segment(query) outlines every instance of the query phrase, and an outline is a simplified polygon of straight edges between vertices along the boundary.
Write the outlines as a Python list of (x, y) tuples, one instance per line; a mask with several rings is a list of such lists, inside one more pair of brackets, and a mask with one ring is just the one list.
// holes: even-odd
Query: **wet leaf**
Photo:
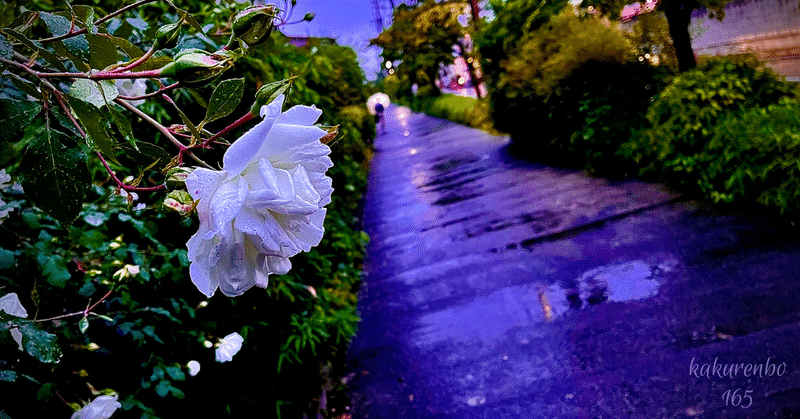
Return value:
[(30, 101), (17, 101), (5, 99), (0, 99), (0, 126), (4, 127), (0, 131), (0, 141), (15, 141), (20, 139), (19, 135), (25, 127), (29, 125), (40, 111), (41, 107), (38, 102)]
[(0, 35), (0, 57), (7, 59), (12, 60), (14, 51), (11, 45), (6, 38), (2, 35)]
[(120, 133), (123, 137), (134, 149), (138, 150), (135, 138), (130, 121), (120, 112), (114, 108), (109, 106), (107, 110), (111, 116)]
[(19, 76), (10, 72), (3, 74), (3, 77), (9, 77), (14, 86), (23, 92), (37, 99), (42, 99), (42, 94), (34, 83)]
[(57, 255), (47, 255), (41, 254), (36, 257), (41, 270), (47, 282), (52, 285), (60, 288), (64, 288), (71, 277), (71, 276), (62, 257)]
[(129, 58), (134, 59), (143, 56), (144, 52), (138, 47), (133, 44), (127, 39), (108, 35), (103, 35), (113, 43), (129, 57)]
[(98, 81), (94, 81), (86, 79), (78, 79), (70, 87), (69, 95), (83, 101), (88, 102), (99, 108), (103, 107), (106, 103), (114, 100), (119, 94), (114, 82), (106, 80)]
[(92, 68), (101, 69), (118, 62), (122, 59), (122, 57), (117, 50), (117, 45), (107, 35), (100, 34), (96, 35), (88, 35), (87, 38), (91, 54), (89, 58), (89, 63)]
[(89, 322), (87, 317), (83, 317), (79, 322), (78, 325), (80, 332), (85, 334), (89, 327)]
[(38, 360), (43, 363), (58, 363), (62, 354), (55, 335), (40, 330), (30, 323), (19, 328), (23, 338), (23, 347), (26, 352)]
[(209, 101), (204, 123), (211, 122), (226, 116), (233, 112), (240, 103), (243, 95), (245, 82), (243, 78), (231, 79), (221, 82), (213, 92)]
[(39, 43), (30, 40), (22, 34), (16, 31), (8, 29), (2, 29), (6, 34), (13, 38), (32, 51), (36, 53), (42, 58), (52, 65), (58, 70), (64, 72), (68, 71), (67, 67), (62, 62), (60, 57), (44, 48)]
[(167, 151), (160, 147), (150, 143), (137, 142), (138, 150), (128, 144), (121, 144), (120, 149), (124, 151), (128, 157), (138, 164), (146, 167), (151, 165), (156, 161), (159, 163), (154, 167), (159, 170), (163, 169), (170, 161), (171, 157)]
[(0, 381), (11, 382), (12, 382), (16, 381), (17, 375), (16, 371), (4, 370), (0, 372)]
[(68, 225), (78, 216), (84, 199), (86, 186), (91, 181), (87, 167), (87, 159), (79, 147), (69, 138), (54, 129), (46, 128), (34, 138), (28, 147), (20, 163), (20, 169), (26, 194), (35, 205), (63, 224)]
[(95, 108), (91, 104), (75, 98), (68, 98), (69, 105), (85, 129), (87, 136), (85, 139), (88, 146), (96, 151), (100, 151), (105, 155), (112, 159), (116, 160), (114, 156), (115, 152), (114, 145), (114, 141), (107, 131), (107, 127), (109, 127), (109, 122), (102, 112)]
[[(67, 34), (73, 26), (71, 21), (63, 16), (52, 14), (45, 12), (40, 12), (39, 16), (44, 21), (52, 35), (57, 36)], [(84, 35), (78, 35), (60, 41), (70, 53), (79, 59), (85, 61), (89, 59), (90, 51), (89, 43)]]
[(98, 28), (94, 24), (96, 17), (95, 12), (93, 7), (84, 5), (76, 5), (70, 7), (77, 19), (78, 26), (82, 28), (86, 28), (89, 34), (95, 34), (98, 32)]
[(142, 64), (136, 67), (136, 71), (143, 71), (159, 69), (172, 62), (174, 60), (170, 57), (164, 56), (158, 57), (152, 57), (148, 60)]

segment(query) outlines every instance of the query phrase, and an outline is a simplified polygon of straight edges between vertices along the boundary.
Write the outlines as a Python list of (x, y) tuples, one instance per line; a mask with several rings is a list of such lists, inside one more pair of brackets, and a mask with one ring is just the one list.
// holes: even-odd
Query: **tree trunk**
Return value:
[(696, 2), (683, 0), (664, 0), (663, 7), (669, 28), (670, 35), (672, 39), (678, 61), (679, 72), (683, 72), (696, 67), (696, 61), (691, 43), (691, 38), (688, 30), (691, 19), (691, 13), (696, 6)]

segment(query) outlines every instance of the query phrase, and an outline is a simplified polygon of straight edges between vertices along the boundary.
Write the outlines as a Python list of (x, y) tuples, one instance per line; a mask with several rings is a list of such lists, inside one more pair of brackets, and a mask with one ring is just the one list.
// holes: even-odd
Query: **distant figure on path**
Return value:
[(382, 104), (381, 103), (377, 103), (375, 107), (376, 115), (375, 114), (376, 122), (376, 130), (379, 126), (380, 132), (380, 133), (384, 134), (386, 133), (384, 120), (383, 116), (384, 108)]
[(376, 93), (368, 98), (367, 103), (368, 110), (370, 114), (375, 115), (376, 127), (376, 131), (382, 134), (386, 134), (384, 116), (384, 112), (391, 102), (389, 97), (384, 93)]

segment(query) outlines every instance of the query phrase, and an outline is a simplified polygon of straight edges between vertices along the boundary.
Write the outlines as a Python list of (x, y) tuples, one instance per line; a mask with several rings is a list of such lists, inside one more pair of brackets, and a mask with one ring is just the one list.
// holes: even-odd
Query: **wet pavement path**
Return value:
[(353, 418), (757, 418), (800, 417), (800, 233), (758, 214), (723, 214), (703, 204), (685, 200), (659, 185), (592, 178), (580, 172), (521, 162), (506, 156), (504, 139), (393, 106), (387, 110), (387, 134), (378, 135), (365, 205), (365, 227), (371, 238), (359, 304), (362, 319), (347, 356)]

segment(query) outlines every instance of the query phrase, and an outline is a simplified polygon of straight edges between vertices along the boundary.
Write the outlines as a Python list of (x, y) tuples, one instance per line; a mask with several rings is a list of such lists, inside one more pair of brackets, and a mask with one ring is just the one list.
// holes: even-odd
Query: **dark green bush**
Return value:
[(724, 118), (754, 107), (762, 107), (777, 103), (783, 97), (797, 96), (797, 88), (784, 80), (752, 57), (735, 57), (710, 58), (701, 62), (697, 68), (676, 76), (649, 108), (647, 117), (651, 127), (644, 131), (641, 136), (626, 144), (621, 151), (621, 155), (638, 163), (642, 168), (642, 174), (656, 174), (673, 183), (683, 185), (695, 185), (697, 181), (697, 170), (714, 158), (706, 151), (717, 123)]
[(750, 109), (740, 114), (729, 114), (716, 126), (706, 150), (708, 163), (701, 169), (699, 183), (702, 191), (716, 202), (731, 202), (747, 204), (756, 202), (790, 216), (800, 215), (800, 101), (784, 99), (778, 104)]
[(646, 110), (670, 77), (670, 73), (663, 67), (655, 67), (640, 63), (625, 63), (589, 62), (584, 64), (567, 79), (561, 82), (558, 106), (552, 110), (552, 116), (562, 115), (561, 119), (571, 119), (575, 121), (575, 126), (555, 125), (565, 131), (561, 134), (556, 134), (555, 138), (565, 138), (569, 135), (568, 155), (578, 164), (586, 164), (583, 168), (592, 173), (608, 176), (636, 175), (638, 170), (632, 162), (618, 155), (618, 151), (623, 144), (636, 138), (642, 129), (647, 127)]

